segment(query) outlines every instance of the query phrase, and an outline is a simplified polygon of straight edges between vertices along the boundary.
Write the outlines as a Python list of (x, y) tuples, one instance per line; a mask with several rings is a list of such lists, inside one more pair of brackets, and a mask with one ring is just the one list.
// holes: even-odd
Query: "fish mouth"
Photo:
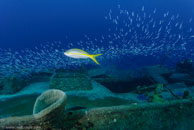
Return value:
[(64, 55), (69, 56), (69, 53), (68, 52), (64, 52)]
[(67, 55), (67, 52), (64, 52), (64, 55)]

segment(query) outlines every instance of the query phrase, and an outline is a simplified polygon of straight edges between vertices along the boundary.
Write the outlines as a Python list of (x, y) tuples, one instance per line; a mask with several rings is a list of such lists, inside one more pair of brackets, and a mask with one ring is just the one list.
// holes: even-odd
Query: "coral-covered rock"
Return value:
[[(126, 105), (122, 105), (105, 107), (86, 109), (70, 109), (65, 111), (64, 114), (59, 111), (51, 111), (47, 114), (43, 116), (37, 116), (39, 117), (32, 116), (10, 117), (8, 118), (0, 119), (0, 129), (12, 128), (14, 129), (18, 128), (27, 129), (31, 128), (32, 129), (62, 129), (73, 130), (84, 129), (99, 130), (108, 129), (115, 130), (122, 129), (149, 130), (153, 130), (157, 129), (158, 130), (171, 129), (180, 130), (184, 129), (189, 130), (194, 130), (194, 115), (191, 113), (194, 113), (194, 103), (193, 99), (184, 99), (182, 100), (166, 101), (162, 103), (155, 102), (143, 104), (139, 103), (133, 103)], [(41, 117), (48, 117), (51, 113), (56, 114), (51, 116), (45, 120)], [(48, 106), (44, 108), (37, 111), (44, 110), (50, 107), (49, 103)], [(52, 99), (52, 97), (43, 96), (44, 92), (42, 95), (46, 100), (47, 98)], [(62, 121), (59, 126), (58, 122)], [(90, 102), (96, 102), (95, 100)], [(62, 106), (58, 108), (63, 108)]]
[(52, 127), (56, 125), (57, 126), (59, 126), (61, 122), (64, 117), (63, 118), (64, 110), (66, 109), (64, 109), (66, 101), (66, 95), (63, 91), (54, 89), (50, 89), (41, 94), (36, 100), (33, 110), (33, 114), (35, 118), (36, 119), (40, 121), (40, 125), (44, 127), (49, 127), (50, 124)]
[(0, 129), (42, 129), (57, 128), (61, 128), (64, 122), (65, 117), (64, 115), (65, 109), (64, 109), (66, 102), (66, 95), (63, 91), (54, 89), (53, 89), (43, 92), (36, 100), (33, 110), (33, 115), (20, 116), (4, 118), (0, 119)]
[(69, 118), (65, 119), (64, 125), (66, 129), (76, 129), (74, 130), (81, 129), (104, 130), (108, 129), (113, 130), (123, 129), (136, 130), (156, 130), (172, 129), (176, 130), (187, 129), (194, 129), (194, 114), (190, 114), (194, 112), (194, 102), (191, 100), (176, 100), (174, 101), (165, 102), (159, 103), (161, 102), (156, 102), (144, 104), (135, 103), (130, 105), (126, 105), (111, 107), (93, 108), (95, 109), (86, 110), (72, 112), (67, 113), (68, 116), (69, 114)]

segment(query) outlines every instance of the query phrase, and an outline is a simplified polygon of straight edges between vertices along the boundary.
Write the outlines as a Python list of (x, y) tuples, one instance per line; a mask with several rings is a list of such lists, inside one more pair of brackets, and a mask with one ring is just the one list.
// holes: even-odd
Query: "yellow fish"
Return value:
[(85, 59), (90, 58), (97, 64), (99, 64), (96, 59), (96, 57), (101, 55), (103, 54), (93, 54), (95, 55), (91, 54), (88, 54), (87, 52), (80, 49), (71, 49), (67, 50), (65, 53), (64, 51), (64, 55), (65, 55), (69, 57), (79, 59)]

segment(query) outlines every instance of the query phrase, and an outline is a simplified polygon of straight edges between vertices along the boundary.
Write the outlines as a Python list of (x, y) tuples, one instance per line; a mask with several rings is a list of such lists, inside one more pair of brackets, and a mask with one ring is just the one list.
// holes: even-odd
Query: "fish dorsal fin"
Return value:
[(74, 48), (76, 50), (82, 51), (83, 52), (87, 54), (89, 54), (85, 51), (80, 49)]

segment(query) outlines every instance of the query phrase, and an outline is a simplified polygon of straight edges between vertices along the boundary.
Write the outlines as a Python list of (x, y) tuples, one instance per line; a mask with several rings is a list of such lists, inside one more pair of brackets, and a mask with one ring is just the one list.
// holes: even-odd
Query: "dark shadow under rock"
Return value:
[(126, 93), (136, 90), (137, 86), (141, 86), (145, 85), (148, 86), (154, 83), (150, 80), (151, 79), (144, 77), (146, 78), (138, 78), (131, 80), (127, 81), (129, 80), (112, 79), (111, 78), (107, 79), (109, 78), (104, 78), (104, 80), (101, 79), (101, 81), (98, 77), (98, 79), (93, 79), (99, 82), (114, 93)]

